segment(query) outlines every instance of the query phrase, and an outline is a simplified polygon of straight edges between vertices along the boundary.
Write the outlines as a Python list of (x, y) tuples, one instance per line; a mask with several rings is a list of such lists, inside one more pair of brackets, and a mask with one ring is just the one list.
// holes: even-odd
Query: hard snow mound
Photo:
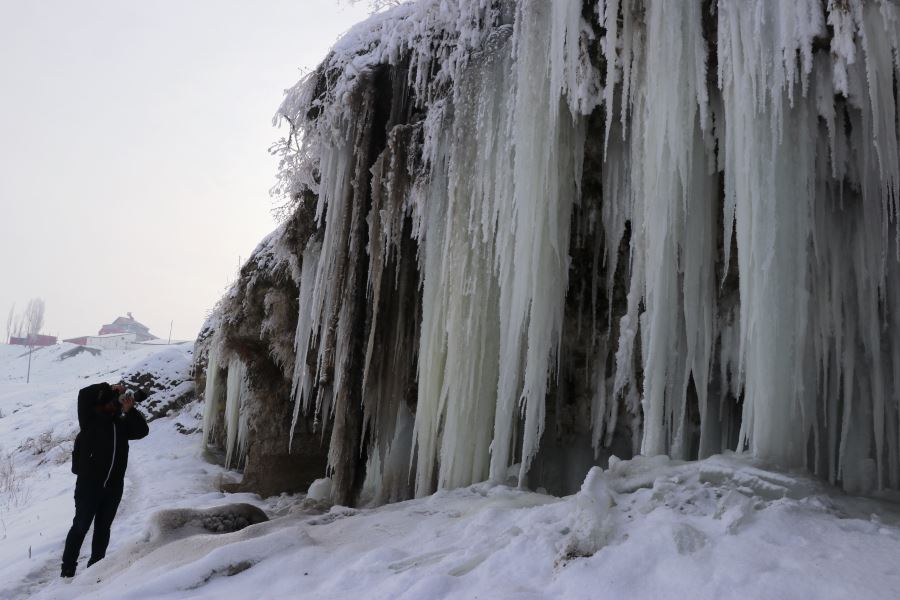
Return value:
[(186, 508), (165, 510), (155, 514), (151, 521), (151, 540), (167, 540), (178, 539), (198, 533), (229, 533), (241, 530), (249, 526), (264, 522), (269, 520), (264, 511), (252, 505), (244, 503), (237, 503), (212, 507), (207, 509), (190, 509)]
[(250, 569), (261, 560), (289, 546), (295, 546), (304, 536), (282, 522), (270, 521), (263, 510), (249, 504), (239, 503), (200, 509), (183, 508), (160, 511), (152, 516), (144, 538), (101, 561), (77, 577), (69, 588), (75, 597), (128, 597), (147, 598), (160, 596), (173, 591), (195, 589), (218, 577), (229, 577)]

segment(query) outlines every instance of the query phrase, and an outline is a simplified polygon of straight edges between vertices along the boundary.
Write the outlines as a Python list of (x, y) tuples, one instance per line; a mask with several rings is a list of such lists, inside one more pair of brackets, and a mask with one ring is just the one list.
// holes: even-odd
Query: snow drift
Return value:
[(147, 540), (138, 540), (77, 576), (70, 584), (47, 586), (35, 599), (243, 598), (247, 597), (412, 599), (427, 598), (699, 598), (892, 598), (900, 580), (895, 558), (900, 547), (900, 514), (887, 503), (844, 495), (807, 476), (763, 470), (746, 456), (725, 455), (687, 463), (659, 456), (614, 462), (608, 470), (592, 469), (576, 494), (563, 498), (487, 483), (439, 492), (425, 498), (363, 510), (335, 506), (326, 512), (308, 510), (301, 500), (271, 520), (231, 533), (211, 534), (201, 527), (150, 528)]

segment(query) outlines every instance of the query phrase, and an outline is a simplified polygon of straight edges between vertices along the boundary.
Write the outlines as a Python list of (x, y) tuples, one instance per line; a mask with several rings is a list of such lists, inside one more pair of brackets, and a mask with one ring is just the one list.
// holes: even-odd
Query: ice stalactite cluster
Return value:
[(216, 350), (209, 351), (207, 360), (206, 377), (204, 392), (203, 439), (204, 446), (210, 444), (218, 432), (219, 425), (217, 417), (222, 409), (222, 396), (224, 391), (222, 387), (222, 380)]
[[(755, 13), (740, 2), (722, 2), (719, 9), (719, 85), (722, 90), (726, 228), (734, 221), (740, 279), (740, 373), (745, 393), (741, 437), (754, 453), (780, 464), (805, 465), (854, 489), (900, 485), (900, 405), (900, 340), (895, 313), (900, 251), (897, 236), (898, 171), (897, 75), (900, 34), (898, 5), (888, 2), (829, 3), (826, 17), (818, 2), (765, 6)], [(829, 47), (815, 51), (815, 39), (825, 34), (825, 20), (835, 28)], [(780, 23), (781, 27), (761, 28), (761, 21)]]
[(248, 394), (247, 386), (246, 367), (239, 358), (233, 358), (228, 366), (225, 409), (226, 449), (226, 467), (235, 465), (242, 460), (246, 453), (248, 438), (248, 416), (249, 410), (246, 404)]
[(565, 448), (565, 430), (587, 429), (597, 457), (620, 435), (630, 435), (638, 452), (696, 459), (727, 449), (747, 450), (782, 467), (805, 467), (853, 490), (900, 486), (900, 230), (897, 225), (900, 184), (898, 81), (900, 77), (900, 5), (890, 0), (553, 1), (420, 0), (377, 15), (346, 34), (320, 68), (291, 89), (279, 113), (293, 129), (282, 150), (279, 191), (302, 211), (315, 204), (315, 229), (300, 247), (299, 298), (293, 377), (294, 416), (314, 414), (327, 441), (337, 500), (351, 502), (366, 478), (382, 500), (485, 480), (505, 481), (511, 471), (524, 484), (551, 428)]
[(218, 360), (219, 351), (213, 348), (208, 357), (206, 383), (204, 397), (206, 401), (204, 408), (204, 445), (215, 445), (215, 441), (220, 437), (225, 451), (225, 467), (236, 467), (245, 460), (249, 438), (249, 415), (250, 411), (247, 372), (246, 367), (238, 357), (232, 357), (223, 369)]

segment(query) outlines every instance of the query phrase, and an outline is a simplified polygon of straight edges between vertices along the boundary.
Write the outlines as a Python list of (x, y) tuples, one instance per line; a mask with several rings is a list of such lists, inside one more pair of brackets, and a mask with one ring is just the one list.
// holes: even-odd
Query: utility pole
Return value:
[(26, 380), (26, 384), (30, 383), (30, 374), (31, 362), (33, 350), (33, 339), (30, 333), (28, 339), (29, 345), (28, 364)]
[(173, 319), (170, 323), (170, 330), (167, 344), (171, 344), (172, 334), (172, 330), (174, 322)]

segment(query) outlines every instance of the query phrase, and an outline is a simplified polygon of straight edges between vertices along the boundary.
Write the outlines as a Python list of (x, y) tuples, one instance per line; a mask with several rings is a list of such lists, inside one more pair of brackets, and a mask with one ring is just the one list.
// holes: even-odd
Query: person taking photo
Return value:
[(92, 550), (87, 567), (104, 558), (110, 537), (110, 529), (122, 496), (129, 449), (129, 441), (144, 438), (150, 431), (142, 414), (134, 408), (135, 401), (142, 401), (147, 396), (142, 390), (126, 393), (124, 384), (110, 384), (103, 382), (79, 390), (77, 408), (80, 431), (76, 438), (73, 453), (72, 471), (77, 475), (74, 495), (75, 503), (75, 518), (66, 539), (62, 560), (61, 577), (71, 577), (75, 575), (79, 553), (85, 537), (93, 522)]

